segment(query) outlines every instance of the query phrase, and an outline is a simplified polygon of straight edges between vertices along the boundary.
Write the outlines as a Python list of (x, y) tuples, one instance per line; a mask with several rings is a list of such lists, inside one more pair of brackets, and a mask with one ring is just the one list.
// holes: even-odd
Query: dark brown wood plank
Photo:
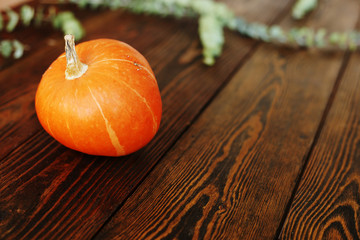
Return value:
[[(265, 45), (258, 50), (226, 87), (162, 160), (98, 235), (96, 239), (274, 239), (290, 199), (300, 171), (313, 141), (343, 61), (343, 53), (326, 53), (280, 49)], [(330, 29), (344, 29), (354, 27), (358, 14), (355, 0), (343, 3), (354, 10), (352, 16), (344, 13), (335, 24), (327, 20), (340, 8), (328, 8), (339, 6), (336, 0), (324, 2), (326, 8), (320, 7), (308, 23), (315, 27), (323, 24)], [(286, 20), (285, 26), (290, 22)]]
[[(15, 142), (22, 145), (10, 150), (0, 163), (0, 211), (1, 221), (0, 228), (1, 238), (36, 238), (51, 239), (72, 238), (77, 239), (91, 237), (122, 203), (156, 164), (162, 155), (167, 151), (223, 84), (227, 82), (236, 67), (247, 57), (256, 43), (248, 39), (241, 39), (235, 34), (227, 34), (227, 44), (224, 53), (215, 66), (210, 68), (202, 64), (196, 26), (193, 21), (182, 21), (129, 15), (125, 17), (115, 14), (113, 19), (101, 20), (105, 15), (94, 17), (100, 21), (89, 21), (84, 25), (93, 29), (87, 38), (108, 37), (126, 40), (146, 56), (153, 67), (159, 83), (164, 105), (162, 124), (156, 139), (147, 147), (131, 156), (120, 158), (105, 158), (88, 156), (69, 150), (55, 142), (44, 131), (34, 130), (38, 126), (30, 97), (22, 99), (22, 95), (11, 98), (10, 90), (14, 93), (28, 89), (30, 95), (34, 95), (36, 85), (47, 64), (60, 49), (60, 45), (37, 53), (34, 59), (21, 62), (6, 70), (4, 75), (0, 75), (0, 82), (11, 81), (0, 95), (0, 99), (8, 103), (7, 108), (12, 109), (6, 114), (11, 121), (2, 123), (11, 130), (16, 126), (20, 135), (24, 131), (31, 132), (31, 139), (24, 134), (20, 137), (23, 143), (18, 138)], [(282, 6), (276, 11), (264, 13), (263, 18), (270, 23), (289, 1), (284, 0)], [(30, 121), (30, 131), (21, 125), (21, 118)], [(21, 115), (16, 111), (21, 111), (21, 106), (28, 106), (27, 114)], [(42, 64), (34, 68), (32, 61)], [(25, 83), (20, 80), (27, 76)], [(119, 26), (113, 23), (119, 21)], [(15, 71), (22, 68), (22, 72)], [(0, 141), (1, 147), (5, 143)], [(104, 26), (113, 26), (105, 29)], [(254, 12), (248, 15), (258, 14)]]
[(360, 70), (358, 66), (360, 59), (359, 54), (354, 54), (351, 59), (342, 81), (334, 102), (329, 113), (322, 132), (316, 145), (315, 146), (308, 163), (293, 202), (281, 235), (281, 239), (360, 239), (360, 121)]

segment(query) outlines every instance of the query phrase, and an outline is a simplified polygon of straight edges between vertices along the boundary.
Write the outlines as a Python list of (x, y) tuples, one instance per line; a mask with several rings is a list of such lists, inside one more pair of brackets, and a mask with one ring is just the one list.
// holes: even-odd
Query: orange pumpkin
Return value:
[(36, 92), (35, 105), (38, 118), (44, 129), (59, 142), (68, 147), (91, 155), (116, 156), (130, 154), (146, 145), (154, 136), (158, 130), (160, 123), (162, 111), (162, 104), (159, 89), (153, 71), (144, 57), (136, 50), (127, 44), (120, 41), (108, 39), (99, 39), (81, 43), (75, 47), (73, 35), (65, 35), (65, 53), (59, 56), (51, 65), (44, 74)]

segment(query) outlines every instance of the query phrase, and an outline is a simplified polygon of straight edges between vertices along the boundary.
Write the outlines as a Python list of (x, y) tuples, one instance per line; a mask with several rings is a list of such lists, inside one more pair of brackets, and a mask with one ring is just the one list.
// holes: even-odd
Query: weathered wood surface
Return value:
[[(273, 239), (277, 237), (278, 231), (301, 169), (313, 142), (324, 111), (342, 66), (343, 58), (342, 54), (325, 54), (300, 51), (289, 51), (268, 46), (259, 49), (235, 75), (227, 86), (163, 159), (160, 163), (99, 234), (97, 239)], [(351, 15), (344, 14), (336, 25), (327, 25), (329, 17), (340, 9), (319, 8), (307, 24), (315, 27), (323, 25), (330, 29), (344, 29), (355, 26), (358, 14), (354, 1), (347, 1), (349, 9), (354, 9)], [(336, 6), (337, 1), (327, 1), (328, 7)], [(298, 239), (307, 239), (305, 235)], [(289, 24), (286, 18), (284, 25)]]
[[(222, 56), (212, 68), (202, 65), (200, 45), (195, 22), (191, 20), (177, 20), (135, 15), (118, 11), (104, 11), (86, 12), (76, 10), (87, 31), (85, 40), (103, 37), (119, 39), (129, 43), (139, 50), (149, 61), (157, 77), (163, 100), (163, 117), (160, 130), (156, 137), (147, 147), (127, 157), (115, 158), (93, 157), (64, 148), (41, 129), (34, 110), (34, 94), (42, 74), (49, 65), (63, 50), (62, 34), (48, 29), (44, 34), (40, 29), (20, 29), (13, 34), (33, 47), (22, 60), (5, 62), (0, 78), (0, 239), (186, 239), (265, 239), (281, 237), (286, 239), (311, 237), (318, 239), (359, 238), (359, 202), (358, 133), (358, 71), (355, 66), (360, 60), (358, 56), (353, 56), (347, 68), (349, 55), (342, 52), (317, 52), (281, 48), (243, 38), (226, 31), (226, 45)], [(309, 18), (298, 23), (337, 31), (353, 28), (359, 16), (358, 0), (334, 1), (322, 1), (319, 7)], [(290, 0), (272, 1), (227, 1), (236, 13), (249, 19), (269, 23), (280, 23), (286, 27), (296, 24), (289, 18)]]
[[(202, 62), (196, 26), (193, 21), (180, 21), (127, 14), (105, 12), (87, 19), (84, 23), (88, 33), (87, 38), (109, 37), (123, 40), (131, 44), (146, 56), (153, 67), (157, 76), (162, 95), (164, 106), (162, 126), (155, 140), (146, 148), (130, 156), (118, 159), (87, 156), (67, 149), (56, 142), (42, 130), (35, 116), (33, 101), (36, 88), (42, 74), (51, 61), (63, 51), (63, 43), (58, 41), (51, 46), (45, 47), (3, 71), (0, 80), (3, 87), (1, 91), (1, 116), (4, 120), (1, 124), (2, 137), (1, 142), (2, 159), (0, 165), (0, 200), (1, 222), (0, 229), (2, 238), (75, 238), (88, 238), (95, 234), (105, 222), (137, 186), (170, 147), (228, 79), (241, 62), (245, 60), (256, 44), (254, 41), (239, 38), (236, 34), (227, 34), (227, 46), (217, 65), (211, 68), (205, 67)], [(286, 6), (287, 1), (283, 1), (283, 6), (262, 16), (269, 24)], [(250, 15), (259, 13), (250, 11)], [(103, 28), (110, 25), (112, 28)]]
[(281, 235), (281, 239), (360, 239), (360, 125), (360, 70), (358, 66), (360, 61), (360, 57), (357, 53), (351, 59), (335, 98), (318, 141), (312, 153), (293, 201)]

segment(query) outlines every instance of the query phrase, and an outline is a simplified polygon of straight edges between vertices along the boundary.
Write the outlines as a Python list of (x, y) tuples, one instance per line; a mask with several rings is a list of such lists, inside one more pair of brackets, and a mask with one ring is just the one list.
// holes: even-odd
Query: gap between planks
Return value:
[[(320, 136), (322, 132), (327, 118), (333, 104), (340, 85), (343, 78), (346, 70), (349, 64), (352, 53), (347, 50), (344, 55), (341, 67), (340, 67), (338, 75), (335, 82), (331, 93), (329, 99), (325, 108), (316, 133), (313, 141), (310, 147), (309, 151), (306, 155), (303, 165), (298, 176), (293, 190), (290, 198), (286, 206), (285, 211), (278, 228), (276, 232), (274, 240), (280, 239), (286, 219), (287, 219), (294, 199), (299, 188), (302, 177), (303, 178), (304, 174), (314, 150), (314, 149), (318, 142)], [(360, 24), (360, 16), (359, 14), (355, 29), (359, 28)]]
[(297, 192), (300, 185), (301, 180), (303, 176), (315, 147), (317, 144), (321, 133), (325, 124), (327, 117), (332, 106), (337, 93), (338, 89), (350, 60), (351, 54), (350, 52), (346, 52), (343, 58), (342, 64), (340, 68), (336, 79), (334, 84), (328, 101), (324, 110), (312, 143), (307, 154), (305, 155), (304, 162), (296, 180), (295, 185), (285, 209), (284, 214), (281, 220), (278, 228), (276, 232), (274, 240), (278, 240), (281, 235), (283, 228), (285, 222), (287, 218), (293, 202), (295, 196)]

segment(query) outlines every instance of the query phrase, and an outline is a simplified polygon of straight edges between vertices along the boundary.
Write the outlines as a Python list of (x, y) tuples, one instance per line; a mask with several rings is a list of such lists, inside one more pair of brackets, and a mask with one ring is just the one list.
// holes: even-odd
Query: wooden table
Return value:
[[(147, 147), (129, 156), (116, 158), (91, 156), (67, 149), (48, 135), (39, 124), (34, 109), (34, 95), (42, 74), (49, 65), (64, 50), (62, 34), (47, 26), (39, 28), (20, 28), (8, 36), (15, 37), (32, 47), (22, 59), (2, 61), (0, 86), (0, 239), (273, 239), (360, 239), (360, 54), (341, 51), (317, 51), (287, 48), (258, 42), (227, 31), (224, 52), (213, 67), (207, 67), (202, 63), (201, 48), (198, 37), (196, 21), (137, 15), (120, 11), (87, 11), (75, 10), (76, 14), (82, 22), (87, 32), (86, 40), (105, 37), (126, 41), (145, 55), (156, 74), (163, 101), (163, 117), (159, 132)], [(294, 0), (226, 1), (237, 14), (251, 20), (286, 27), (306, 25), (315, 28), (324, 27), (332, 31), (343, 31), (356, 28), (359, 17), (359, 0), (334, 0), (320, 1), (320, 6), (305, 20), (294, 22), (289, 13)]]

